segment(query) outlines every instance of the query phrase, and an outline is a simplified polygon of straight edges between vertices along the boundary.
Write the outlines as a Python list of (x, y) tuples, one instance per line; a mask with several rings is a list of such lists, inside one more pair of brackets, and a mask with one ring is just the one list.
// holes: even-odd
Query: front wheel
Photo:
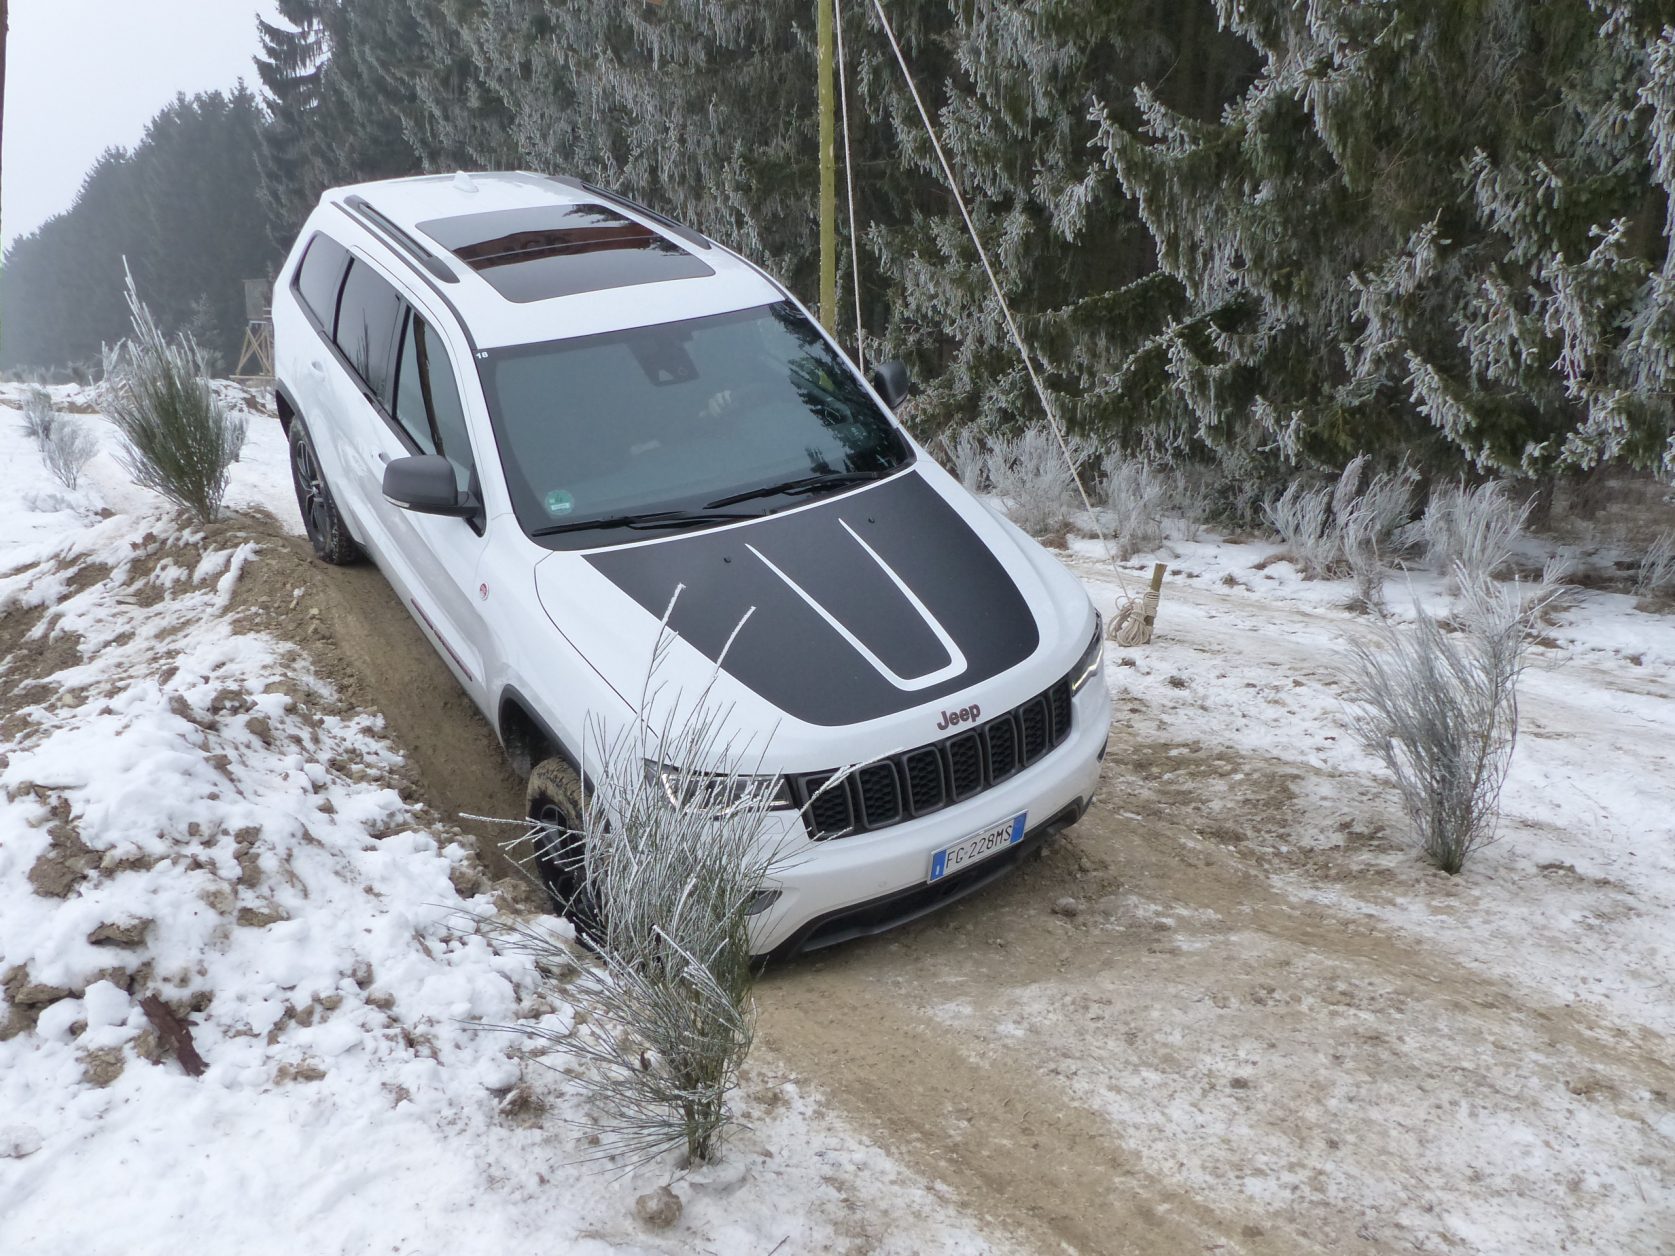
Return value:
[(544, 759), (531, 771), (526, 792), (526, 813), (529, 818), (549, 827), (535, 837), (534, 857), (537, 872), (560, 913), (570, 919), (587, 939), (599, 937), (603, 921), (601, 909), (587, 882), (585, 864), (585, 819), (587, 814), (585, 787), (575, 768), (561, 758)]
[(353, 539), (329, 489), (313, 443), (300, 416), (290, 422), (289, 435), (290, 459), (295, 492), (306, 533), (317, 556), (331, 565), (345, 565), (359, 558), (359, 549)]

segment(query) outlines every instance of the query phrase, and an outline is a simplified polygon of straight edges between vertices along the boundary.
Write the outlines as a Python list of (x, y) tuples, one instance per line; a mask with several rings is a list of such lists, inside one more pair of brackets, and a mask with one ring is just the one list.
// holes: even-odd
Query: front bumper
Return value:
[[(781, 896), (752, 923), (752, 949), (757, 955), (778, 959), (893, 928), (976, 891), (1013, 868), (1032, 847), (1079, 819), (1093, 797), (1110, 728), (1110, 698), (1102, 676), (1096, 678), (1074, 697), (1071, 736), (1038, 763), (989, 790), (924, 817), (872, 832), (821, 842), (808, 841), (800, 817), (787, 817), (781, 839), (789, 854), (766, 883)], [(1027, 814), (1025, 838), (1007, 850), (941, 881), (927, 881), (933, 853), (1022, 812)]]

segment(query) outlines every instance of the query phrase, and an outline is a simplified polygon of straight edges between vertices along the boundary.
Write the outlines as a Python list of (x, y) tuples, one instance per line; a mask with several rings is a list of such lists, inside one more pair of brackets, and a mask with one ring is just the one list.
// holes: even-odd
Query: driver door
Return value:
[(459, 488), (481, 497), (475, 455), (461, 399), (460, 387), (446, 340), (428, 320), (404, 301), (398, 321), (389, 408), (370, 429), (366, 465), (380, 477), (380, 486), (368, 495), (400, 564), (407, 569), (409, 608), (480, 708), (487, 700), (486, 658), (487, 626), (480, 610), (478, 573), (486, 543), (487, 518), (460, 519), (428, 515), (396, 507), (381, 492), (381, 471), (390, 461), (416, 454), (440, 454), (452, 464)]

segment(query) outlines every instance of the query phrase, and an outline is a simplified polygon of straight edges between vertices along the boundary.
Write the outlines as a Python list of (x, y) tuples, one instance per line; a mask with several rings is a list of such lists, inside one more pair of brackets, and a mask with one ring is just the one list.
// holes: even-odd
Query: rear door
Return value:
[[(345, 367), (333, 350), (338, 302), (351, 255), (341, 243), (322, 233), (316, 233), (307, 245), (293, 281), (293, 291), (308, 326), (286, 326), (287, 342), (284, 354), (288, 387), (309, 431), (329, 483), (340, 489), (347, 486), (343, 374)], [(340, 504), (359, 524), (365, 512), (354, 507), (358, 504), (339, 491)], [(295, 330), (294, 349), (288, 336)]]

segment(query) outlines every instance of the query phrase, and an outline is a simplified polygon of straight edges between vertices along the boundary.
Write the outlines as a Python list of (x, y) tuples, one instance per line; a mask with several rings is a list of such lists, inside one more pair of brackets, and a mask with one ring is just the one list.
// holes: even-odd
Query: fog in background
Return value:
[(0, 190), (0, 244), (5, 247), (70, 206), (88, 169), (106, 147), (132, 147), (142, 137), (147, 122), (177, 94), (232, 88), (241, 77), (256, 91), (257, 14), (276, 21), (273, 0), (11, 0), (5, 91), (3, 186)]

